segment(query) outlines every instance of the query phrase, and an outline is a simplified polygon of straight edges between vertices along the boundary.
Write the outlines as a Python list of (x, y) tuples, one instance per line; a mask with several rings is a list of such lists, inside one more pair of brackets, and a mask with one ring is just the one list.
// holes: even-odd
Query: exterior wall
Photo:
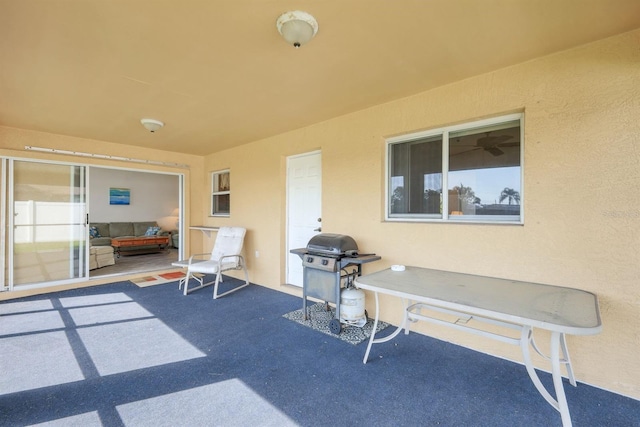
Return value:
[[(285, 219), (286, 156), (322, 149), (323, 179), (323, 231), (352, 235), (364, 252), (375, 252), (383, 257), (383, 261), (365, 266), (365, 274), (396, 264), (404, 264), (579, 288), (599, 294), (604, 333), (587, 337), (567, 337), (578, 380), (640, 399), (640, 369), (637, 363), (640, 323), (640, 198), (635, 195), (640, 179), (640, 50), (640, 30), (466, 80), (206, 157), (205, 172), (231, 168), (231, 218), (207, 218), (208, 191), (201, 199), (206, 225), (241, 225), (248, 228), (246, 251), (252, 282), (295, 294), (302, 292), (283, 285), (285, 274)], [(525, 112), (524, 226), (384, 222), (385, 137), (519, 111)], [(519, 348), (436, 327), (419, 325), (416, 330), (488, 353), (520, 361)], [(381, 318), (398, 324), (400, 303), (388, 297), (382, 300)], [(536, 336), (545, 349), (546, 335)], [(370, 312), (374, 310), (370, 296), (366, 301)], [(536, 360), (541, 369), (550, 369), (546, 364)], [(202, 185), (209, 188), (207, 175)]]

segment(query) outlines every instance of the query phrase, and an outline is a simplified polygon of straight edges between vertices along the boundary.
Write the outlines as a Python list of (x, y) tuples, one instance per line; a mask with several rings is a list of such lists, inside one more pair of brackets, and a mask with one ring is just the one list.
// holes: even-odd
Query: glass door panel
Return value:
[(85, 191), (86, 167), (80, 166), (42, 163), (14, 160), (12, 170), (13, 184), (11, 190), (12, 194), (10, 207), (12, 211), (9, 217), (13, 230), (12, 285), (16, 286), (65, 281), (87, 277), (86, 259), (87, 255), (86, 238), (86, 196)]

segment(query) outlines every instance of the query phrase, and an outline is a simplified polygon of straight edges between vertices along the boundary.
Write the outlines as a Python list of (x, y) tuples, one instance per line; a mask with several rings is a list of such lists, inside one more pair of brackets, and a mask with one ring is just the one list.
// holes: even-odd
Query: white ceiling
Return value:
[[(61, 0), (0, 0), (0, 125), (172, 151), (204, 155), (302, 127), (473, 76), (634, 29), (640, 27), (640, 0)], [(289, 10), (305, 10), (318, 20), (319, 32), (310, 43), (297, 49), (284, 43), (274, 24), (280, 14)], [(139, 124), (143, 116), (165, 121), (165, 128), (152, 135)]]

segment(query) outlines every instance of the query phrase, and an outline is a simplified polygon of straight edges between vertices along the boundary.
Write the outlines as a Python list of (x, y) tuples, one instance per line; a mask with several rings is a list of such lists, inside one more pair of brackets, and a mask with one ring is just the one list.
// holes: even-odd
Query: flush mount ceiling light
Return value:
[(318, 30), (318, 24), (314, 17), (307, 13), (302, 11), (291, 11), (283, 14), (277, 19), (276, 25), (279, 32), (287, 42), (297, 48), (308, 42), (314, 37)]
[(160, 129), (164, 126), (164, 123), (158, 120), (146, 118), (142, 118), (144, 119), (141, 119), (141, 124), (148, 130), (153, 133)]

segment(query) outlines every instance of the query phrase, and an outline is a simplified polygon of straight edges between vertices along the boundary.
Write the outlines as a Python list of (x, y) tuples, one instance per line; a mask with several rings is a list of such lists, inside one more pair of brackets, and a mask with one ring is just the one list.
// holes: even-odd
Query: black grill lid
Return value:
[(351, 237), (346, 235), (327, 233), (321, 233), (311, 238), (307, 245), (307, 251), (322, 254), (328, 254), (336, 256), (339, 256), (347, 254), (357, 254), (358, 248), (355, 240)]

